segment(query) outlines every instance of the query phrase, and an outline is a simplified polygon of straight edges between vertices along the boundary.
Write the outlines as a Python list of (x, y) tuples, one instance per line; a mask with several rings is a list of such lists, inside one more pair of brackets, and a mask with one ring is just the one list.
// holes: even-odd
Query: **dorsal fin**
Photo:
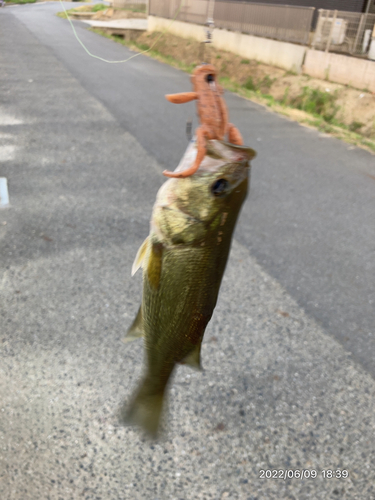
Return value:
[(139, 268), (143, 266), (143, 265), (147, 250), (149, 238), (149, 235), (144, 241), (140, 247), (136, 255), (132, 268), (131, 272), (131, 276), (132, 276), (136, 273)]

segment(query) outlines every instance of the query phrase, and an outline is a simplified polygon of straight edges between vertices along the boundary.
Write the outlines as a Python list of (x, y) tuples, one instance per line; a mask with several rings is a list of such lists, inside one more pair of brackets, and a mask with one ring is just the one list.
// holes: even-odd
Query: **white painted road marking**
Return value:
[(18, 125), (23, 124), (23, 121), (17, 118), (13, 115), (5, 113), (1, 108), (0, 119), (0, 124), (1, 126)]
[(0, 178), (0, 208), (6, 207), (9, 206), (9, 196), (8, 192), (7, 179), (5, 178)]

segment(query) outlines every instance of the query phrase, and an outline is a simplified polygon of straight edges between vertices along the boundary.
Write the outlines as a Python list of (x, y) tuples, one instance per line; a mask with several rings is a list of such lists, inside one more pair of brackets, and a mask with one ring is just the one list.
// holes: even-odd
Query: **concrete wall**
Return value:
[[(285, 42), (268, 39), (220, 29), (214, 29), (212, 42), (213, 46), (219, 49), (229, 51), (249, 59), (254, 59), (263, 63), (300, 73), (302, 69), (302, 64), (307, 47)], [(205, 38), (205, 32), (203, 26), (179, 21), (174, 21), (154, 16), (148, 16), (148, 31), (161, 31), (166, 29), (171, 33), (184, 38), (192, 38), (203, 42)]]
[(303, 68), (304, 73), (313, 77), (322, 79), (326, 79), (330, 81), (347, 85), (360, 89), (366, 89), (375, 93), (375, 61), (372, 61), (353, 57), (309, 49), (307, 52), (305, 62)]
[(254, 59), (263, 63), (300, 73), (302, 68), (306, 47), (300, 45), (254, 36), (244, 34), (220, 29), (215, 29), (213, 33), (213, 44), (216, 48), (229, 51), (237, 54), (245, 58)]
[(165, 30), (177, 36), (184, 38), (192, 38), (197, 40), (201, 42), (205, 40), (205, 36), (204, 27), (200, 25), (178, 21), (177, 20), (173, 21), (171, 19), (167, 19), (154, 16), (148, 16), (148, 31), (161, 31)]

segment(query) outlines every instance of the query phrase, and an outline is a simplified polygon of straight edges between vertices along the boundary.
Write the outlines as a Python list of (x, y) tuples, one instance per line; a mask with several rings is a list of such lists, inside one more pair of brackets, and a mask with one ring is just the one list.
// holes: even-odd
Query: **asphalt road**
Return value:
[[(197, 374), (184, 367), (178, 370), (170, 394), (167, 434), (163, 442), (150, 444), (136, 430), (118, 427), (116, 409), (131, 392), (141, 373), (142, 345), (125, 346), (120, 341), (138, 308), (141, 291), (140, 275), (130, 279), (130, 268), (138, 247), (147, 234), (151, 208), (165, 168), (173, 169), (187, 146), (184, 130), (187, 117), (195, 115), (194, 105), (174, 106), (164, 100), (164, 94), (190, 89), (188, 75), (141, 55), (124, 64), (106, 64), (89, 57), (75, 40), (69, 24), (53, 15), (61, 8), (54, 2), (0, 9), (1, 82), (0, 111), (0, 176), (8, 177), (11, 208), (0, 211), (0, 315), (0, 498), (20, 500), (57, 498), (148, 499), (375, 499), (374, 343), (375, 159), (369, 153), (301, 126), (231, 94), (226, 94), (231, 120), (239, 127), (247, 144), (259, 152), (253, 163), (251, 193), (241, 214), (217, 309), (208, 329), (203, 349), (204, 374)], [(88, 31), (82, 23), (75, 23), (77, 32), (92, 53), (113, 60), (125, 59), (131, 51)], [(260, 469), (316, 469), (317, 479), (261, 479)], [(348, 479), (324, 479), (325, 469), (348, 469)]]

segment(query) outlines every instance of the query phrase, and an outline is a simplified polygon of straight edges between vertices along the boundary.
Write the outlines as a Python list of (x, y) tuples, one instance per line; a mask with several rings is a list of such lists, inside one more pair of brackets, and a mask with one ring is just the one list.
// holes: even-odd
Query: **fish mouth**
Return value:
[(240, 145), (236, 145), (225, 141), (220, 141), (223, 145), (230, 149), (234, 157), (232, 157), (232, 161), (237, 162), (242, 162), (246, 161), (247, 162), (244, 166), (247, 168), (251, 168), (248, 162), (255, 158), (257, 154), (255, 150), (247, 146)]
[[(207, 150), (206, 157), (211, 159), (220, 161), (222, 164), (229, 163), (243, 163), (244, 168), (248, 168), (251, 166), (248, 162), (255, 158), (257, 154), (253, 149), (247, 146), (240, 145), (236, 145), (223, 140), (218, 140), (214, 139), (208, 141), (206, 146)], [(203, 159), (202, 163), (203, 165), (206, 163)]]

